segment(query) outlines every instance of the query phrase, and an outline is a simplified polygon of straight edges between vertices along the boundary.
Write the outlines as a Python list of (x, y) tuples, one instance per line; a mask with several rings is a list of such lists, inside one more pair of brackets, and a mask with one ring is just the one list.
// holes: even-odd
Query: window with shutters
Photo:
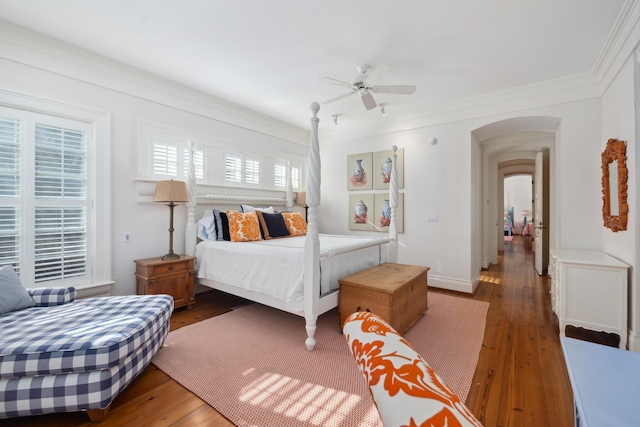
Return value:
[(2, 108), (0, 112), (0, 264), (11, 264), (27, 287), (61, 285), (74, 285), (91, 281), (91, 250), (93, 227), (88, 218), (93, 217), (90, 178), (87, 173), (88, 157), (88, 141), (92, 134), (91, 124), (17, 110)]
[(299, 190), (301, 186), (300, 177), (300, 166), (295, 165), (291, 165), (291, 178), (292, 188), (296, 190)]
[(226, 151), (224, 155), (224, 165), (225, 169), (224, 180), (226, 184), (242, 184), (254, 186), (259, 186), (261, 183), (261, 159), (255, 156), (251, 156), (241, 153)]
[[(188, 141), (159, 135), (150, 135), (150, 156), (152, 176), (158, 179), (175, 179), (184, 181), (188, 180), (189, 154)], [(201, 181), (205, 179), (205, 154), (204, 147), (196, 145), (194, 146), (195, 172), (196, 180)]]
[(277, 187), (286, 187), (286, 175), (287, 165), (280, 163), (276, 163), (274, 166), (274, 185)]
[[(275, 162), (274, 167), (274, 186), (282, 188), (286, 187), (286, 181), (287, 177), (286, 175), (288, 166), (286, 162)], [(291, 164), (291, 182), (293, 190), (298, 190), (300, 187), (300, 166), (296, 164)]]

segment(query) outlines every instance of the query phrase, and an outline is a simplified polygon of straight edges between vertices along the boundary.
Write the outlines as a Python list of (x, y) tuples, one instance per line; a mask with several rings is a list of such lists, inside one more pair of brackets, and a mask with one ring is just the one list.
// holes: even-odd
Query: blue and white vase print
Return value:
[(380, 219), (380, 226), (385, 227), (383, 226), (388, 226), (390, 225), (391, 217), (391, 210), (388, 199), (385, 199), (385, 204), (382, 209), (381, 213), (382, 215)]
[(392, 168), (392, 159), (388, 156), (386, 160), (381, 166), (381, 174), (383, 177), (383, 182), (385, 183), (389, 183), (390, 181), (391, 174)]
[(354, 222), (357, 224), (366, 224), (367, 222), (367, 213), (368, 209), (366, 205), (363, 201), (364, 200), (361, 200), (355, 205), (354, 210)]
[(356, 160), (356, 167), (354, 168), (353, 175), (355, 182), (359, 183), (363, 182), (366, 174), (364, 168), (362, 167), (362, 163), (363, 159), (358, 159), (360, 160)]

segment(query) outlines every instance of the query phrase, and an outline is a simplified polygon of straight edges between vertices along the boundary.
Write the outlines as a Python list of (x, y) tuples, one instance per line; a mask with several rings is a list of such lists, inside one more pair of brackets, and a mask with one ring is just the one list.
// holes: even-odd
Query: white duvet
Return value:
[[(264, 240), (252, 242), (203, 241), (198, 244), (196, 250), (196, 260), (197, 277), (266, 294), (285, 302), (288, 309), (302, 311), (303, 306), (304, 248), (306, 236), (300, 236), (281, 239)], [(378, 239), (369, 237), (325, 235), (320, 234), (320, 247), (321, 293), (325, 294), (338, 288), (338, 279), (386, 261), (388, 257), (386, 246), (376, 246), (335, 256), (331, 255), (339, 248)]]

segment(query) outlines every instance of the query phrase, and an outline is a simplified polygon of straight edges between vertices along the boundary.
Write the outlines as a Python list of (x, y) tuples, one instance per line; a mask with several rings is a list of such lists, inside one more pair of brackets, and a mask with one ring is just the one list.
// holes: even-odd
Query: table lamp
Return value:
[(173, 217), (174, 207), (177, 206), (175, 202), (189, 202), (189, 197), (186, 182), (170, 180), (163, 181), (158, 181), (156, 187), (153, 202), (170, 202), (166, 204), (170, 208), (169, 247), (169, 252), (161, 258), (164, 260), (180, 259), (180, 255), (174, 253), (173, 248)]

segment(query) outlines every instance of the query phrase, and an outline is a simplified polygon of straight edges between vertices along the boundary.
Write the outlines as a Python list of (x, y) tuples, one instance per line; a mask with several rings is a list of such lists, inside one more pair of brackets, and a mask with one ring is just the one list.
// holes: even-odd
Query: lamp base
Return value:
[(169, 252), (161, 258), (163, 261), (166, 260), (173, 260), (180, 259), (180, 255), (176, 254), (172, 252)]

